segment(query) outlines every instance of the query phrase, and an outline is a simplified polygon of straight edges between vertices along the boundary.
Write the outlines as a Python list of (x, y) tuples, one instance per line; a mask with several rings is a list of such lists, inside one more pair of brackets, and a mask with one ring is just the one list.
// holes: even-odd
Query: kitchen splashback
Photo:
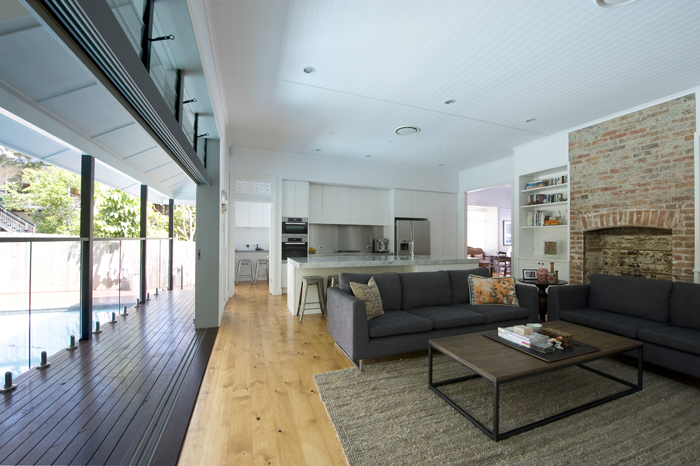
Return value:
[[(355, 250), (370, 253), (372, 252), (371, 246), (373, 238), (379, 238), (384, 237), (384, 228), (380, 226), (336, 225), (321, 225), (311, 224), (309, 228), (309, 246), (317, 249), (317, 254), (327, 254), (334, 253), (339, 250)], [(323, 248), (318, 247), (323, 244)]]

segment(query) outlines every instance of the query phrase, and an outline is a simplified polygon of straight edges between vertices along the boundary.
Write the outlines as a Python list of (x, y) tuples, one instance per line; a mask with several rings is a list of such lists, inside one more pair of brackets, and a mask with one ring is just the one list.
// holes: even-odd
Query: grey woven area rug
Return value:
[[(565, 465), (572, 464), (599, 465), (677, 465), (700, 464), (700, 390), (645, 372), (643, 391), (495, 443), (427, 388), (427, 357), (364, 366), (362, 373), (353, 368), (315, 375), (316, 384), (350, 465), (403, 465), (424, 464), (447, 465)], [(627, 388), (576, 366), (548, 374), (506, 384), (501, 387), (501, 431), (508, 430)], [(440, 388), (488, 427), (492, 424), (492, 385), (480, 378)], [(442, 355), (435, 358), (435, 381), (467, 374), (467, 370)], [(612, 360), (602, 360), (588, 365), (636, 382), (636, 369)]]

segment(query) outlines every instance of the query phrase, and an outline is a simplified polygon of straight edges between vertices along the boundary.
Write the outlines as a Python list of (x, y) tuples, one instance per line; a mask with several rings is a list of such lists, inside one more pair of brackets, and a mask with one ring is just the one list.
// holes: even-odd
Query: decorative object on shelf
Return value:
[(547, 278), (549, 271), (545, 268), (541, 268), (537, 270), (537, 281), (540, 282), (545, 283), (547, 282)]
[(538, 332), (540, 333), (561, 342), (563, 347), (569, 347), (573, 346), (574, 338), (572, 334), (558, 330), (554, 328), (543, 328)]
[(504, 220), (503, 223), (503, 245), (506, 246), (511, 246), (512, 244), (512, 238), (511, 221), (509, 220)]
[(557, 193), (556, 195), (555, 202), (566, 202), (566, 200), (563, 193)]
[(317, 252), (316, 248), (311, 247), (310, 246), (308, 250), (309, 254), (315, 254)]
[(556, 256), (557, 254), (557, 241), (555, 240), (544, 240), (544, 255)]
[(562, 225), (566, 224), (566, 214), (568, 213), (568, 209), (565, 209), (564, 213), (563, 215), (561, 211), (558, 211), (560, 222)]
[(537, 270), (535, 269), (523, 269), (523, 279), (527, 280), (530, 279), (537, 279)]
[(540, 332), (538, 331), (542, 329), (542, 324), (538, 323), (529, 323), (525, 326), (532, 328), (534, 332)]
[(551, 179), (534, 181), (526, 183), (525, 189), (527, 190), (531, 189), (535, 189), (553, 186), (565, 184), (567, 183), (567, 175), (561, 175), (563, 176), (553, 178)]
[(550, 283), (556, 283), (556, 275), (553, 273), (549, 273), (547, 277), (547, 282)]

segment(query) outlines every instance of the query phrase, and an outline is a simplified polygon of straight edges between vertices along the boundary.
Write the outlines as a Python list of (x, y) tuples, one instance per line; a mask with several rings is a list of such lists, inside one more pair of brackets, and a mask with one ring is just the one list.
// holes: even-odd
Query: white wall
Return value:
[(242, 148), (232, 148), (231, 166), (230, 171), (238, 173), (252, 174), (276, 175), (283, 179), (306, 181), (320, 183), (382, 188), (393, 188), (454, 193), (458, 192), (458, 176), (454, 172), (417, 170), (393, 166), (385, 166), (376, 164), (324, 157), (286, 153), (280, 153)]
[(477, 167), (459, 172), (458, 219), (458, 257), (465, 257), (466, 223), (466, 217), (465, 215), (467, 192), (501, 185), (512, 184), (514, 175), (513, 156), (509, 156)]

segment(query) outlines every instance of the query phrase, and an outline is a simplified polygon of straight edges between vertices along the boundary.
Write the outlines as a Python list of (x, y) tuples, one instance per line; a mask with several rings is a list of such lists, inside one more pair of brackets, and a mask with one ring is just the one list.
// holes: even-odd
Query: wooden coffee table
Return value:
[[(573, 334), (576, 340), (598, 347), (599, 351), (553, 362), (546, 362), (486, 337), (481, 333), (475, 333), (429, 340), (429, 356), (428, 387), (493, 440), (497, 441), (544, 425), (602, 404), (642, 390), (643, 378), (643, 344), (638, 341), (562, 321), (544, 323), (545, 328), (550, 327)], [(578, 366), (631, 388), (600, 399), (506, 432), (499, 432), (499, 391), (501, 385), (521, 379), (566, 368), (573, 366)], [(482, 377), (493, 383), (493, 426), (491, 431), (474, 418), (438, 389), (438, 387), (471, 379)], [(636, 384), (618, 378), (583, 364), (587, 362), (627, 352), (636, 349), (638, 360), (638, 372)], [(433, 383), (433, 353), (435, 349), (472, 370), (475, 374)]]

